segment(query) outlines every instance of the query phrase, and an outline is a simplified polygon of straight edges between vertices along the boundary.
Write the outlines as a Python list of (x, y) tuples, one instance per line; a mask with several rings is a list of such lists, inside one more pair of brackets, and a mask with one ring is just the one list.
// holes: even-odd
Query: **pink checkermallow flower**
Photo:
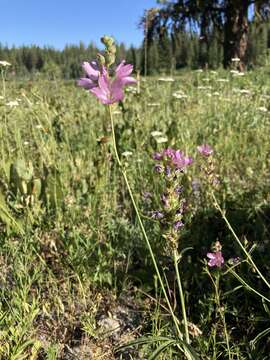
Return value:
[(133, 66), (130, 64), (125, 64), (125, 61), (122, 61), (117, 67), (115, 71), (115, 76), (111, 79), (108, 74), (107, 69), (103, 66), (100, 71), (96, 62), (92, 61), (91, 63), (83, 63), (83, 68), (86, 73), (87, 78), (82, 78), (78, 81), (78, 85), (88, 90), (95, 96), (104, 104), (109, 105), (123, 100), (124, 96), (124, 86), (129, 85), (135, 84), (136, 80), (130, 76), (133, 70)]
[(211, 155), (212, 153), (213, 155), (213, 149), (207, 144), (202, 144), (202, 145), (197, 147), (198, 152), (202, 155), (207, 157)]
[(224, 259), (221, 251), (216, 251), (218, 252), (211, 253), (207, 253), (207, 257), (211, 260), (208, 261), (208, 266), (213, 267), (217, 267), (221, 268), (224, 263)]
[(87, 90), (89, 90), (97, 86), (98, 86), (98, 81), (99, 77), (101, 74), (99, 68), (99, 67), (96, 61), (91, 61), (90, 63), (86, 62), (83, 62), (82, 67), (85, 73), (85, 77), (82, 78), (77, 81), (78, 86), (80, 86)]
[(171, 166), (178, 170), (182, 170), (193, 163), (193, 159), (189, 156), (185, 156), (183, 152), (181, 150), (177, 150), (170, 148), (166, 148), (168, 149), (164, 149), (161, 153), (156, 153), (153, 155), (153, 159), (159, 161), (163, 161), (168, 164), (168, 169), (169, 171)]

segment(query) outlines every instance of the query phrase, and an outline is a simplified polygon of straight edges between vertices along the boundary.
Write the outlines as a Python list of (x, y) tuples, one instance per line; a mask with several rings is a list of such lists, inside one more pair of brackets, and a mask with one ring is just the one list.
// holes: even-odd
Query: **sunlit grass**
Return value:
[[(157, 284), (153, 279), (152, 265), (144, 243), (123, 181), (118, 173), (110, 146), (110, 128), (105, 109), (72, 82), (39, 80), (19, 82), (11, 80), (5, 82), (5, 93), (0, 94), (0, 141), (1, 147), (0, 170), (1, 265), (0, 352), (2, 359), (64, 359), (72, 355), (80, 359), (89, 358), (91, 353), (97, 358), (113, 359), (114, 346), (134, 338), (139, 334), (167, 337), (171, 335), (167, 309)], [(113, 108), (119, 154), (134, 190), (147, 231), (171, 289), (175, 288), (175, 280), (164, 252), (164, 239), (160, 236), (158, 225), (148, 217), (149, 207), (143, 200), (143, 191), (152, 192), (154, 204), (159, 202), (159, 183), (153, 170), (152, 152), (171, 146), (193, 155), (197, 145), (207, 142), (214, 148), (218, 174), (222, 184), (216, 195), (238, 235), (249, 249), (255, 244), (254, 256), (267, 276), (269, 272), (269, 219), (270, 183), (269, 179), (270, 97), (269, 69), (265, 68), (239, 77), (227, 72), (182, 72), (173, 77), (174, 81), (166, 81), (155, 78), (141, 79), (140, 93), (133, 90), (127, 91), (124, 104)], [(243, 256), (219, 217), (212, 203), (209, 190), (202, 188), (199, 209), (183, 236), (183, 247), (193, 246), (183, 265), (187, 302), (188, 319), (203, 332), (191, 342), (203, 359), (227, 358), (220, 320), (215, 318), (216, 310), (213, 292), (202, 263), (212, 242), (217, 240), (222, 241), (225, 257)], [(223, 292), (220, 300), (224, 306), (232, 353), (235, 359), (249, 359), (253, 350), (257, 360), (267, 357), (267, 339), (250, 344), (258, 334), (269, 327), (269, 310), (259, 299), (239, 286), (235, 279), (227, 277), (219, 281)], [(119, 306), (130, 307), (137, 317), (130, 329), (122, 330), (116, 339), (100, 327), (99, 320), (104, 316), (113, 317)], [(243, 264), (240, 271), (257, 289), (267, 294), (265, 287)], [(139, 351), (147, 357), (153, 350), (152, 345), (147, 344)], [(177, 359), (177, 353), (171, 348), (163, 358)], [(195, 166), (191, 172), (193, 179), (199, 177)], [(130, 353), (134, 359), (139, 359), (139, 352)], [(16, 168), (16, 177), (11, 171)]]

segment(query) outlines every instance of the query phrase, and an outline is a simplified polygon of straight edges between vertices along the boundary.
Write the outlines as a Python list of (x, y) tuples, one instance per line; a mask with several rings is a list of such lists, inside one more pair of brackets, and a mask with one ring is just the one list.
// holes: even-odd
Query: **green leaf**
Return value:
[[(167, 337), (142, 337), (140, 338), (135, 340), (121, 346), (117, 348), (117, 352), (128, 347), (139, 345), (149, 344), (157, 342), (166, 342), (167, 346), (163, 343), (156, 351), (158, 350), (161, 351), (160, 347), (163, 346), (167, 347), (172, 344), (179, 345), (182, 352), (188, 354), (188, 359), (191, 360), (200, 360), (197, 354), (193, 348), (188, 344), (184, 341), (179, 339), (175, 339)], [(162, 353), (158, 352), (157, 355)]]
[(269, 333), (270, 333), (270, 328), (268, 328), (264, 330), (257, 335), (254, 339), (250, 341), (250, 344), (253, 349), (255, 349), (256, 345), (256, 343)]
[(0, 219), (5, 223), (8, 228), (12, 228), (15, 232), (18, 232), (22, 234), (24, 233), (23, 229), (21, 226), (15, 219), (12, 215), (6, 203), (4, 195), (0, 192)]
[(162, 352), (167, 348), (172, 345), (175, 345), (175, 341), (174, 340), (170, 340), (160, 345), (152, 354), (149, 358), (148, 360), (152, 360), (157, 359), (158, 356), (161, 355)]

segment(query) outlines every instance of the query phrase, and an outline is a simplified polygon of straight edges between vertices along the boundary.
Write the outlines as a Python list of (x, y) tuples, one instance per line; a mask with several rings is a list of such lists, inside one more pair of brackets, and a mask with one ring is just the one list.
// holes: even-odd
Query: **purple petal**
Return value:
[(216, 260), (215, 259), (211, 259), (208, 263), (209, 266), (212, 267), (216, 266)]
[(121, 79), (116, 78), (112, 83), (111, 88), (111, 95), (114, 102), (117, 102), (123, 100), (124, 96), (123, 88), (123, 84)]
[(213, 154), (213, 149), (207, 144), (203, 144), (197, 147), (198, 152), (204, 156), (211, 156), (209, 155)]
[(82, 66), (86, 74), (91, 80), (96, 81), (98, 80), (98, 77), (100, 73), (98, 69), (98, 66), (96, 62), (94, 61), (90, 62), (92, 63), (85, 62), (84, 61)]
[(159, 160), (157, 161), (162, 160), (163, 157), (161, 153), (156, 152), (156, 153), (153, 154), (153, 159), (155, 160)]
[(185, 165), (190, 165), (194, 162), (193, 161), (192, 157), (188, 157), (190, 156), (186, 157), (185, 157), (184, 161), (185, 159)]
[(99, 78), (98, 82), (100, 90), (101, 88), (102, 90), (105, 94), (106, 94), (109, 99), (110, 95), (110, 82), (108, 76), (104, 74), (102, 74)]
[(122, 61), (118, 66), (116, 69), (115, 74), (116, 72), (116, 77), (122, 78), (125, 77), (129, 76), (132, 73), (133, 69), (133, 65), (129, 64), (125, 65), (124, 66), (125, 62), (126, 61)]
[(91, 89), (97, 85), (90, 79), (88, 78), (82, 78), (77, 81), (77, 85), (83, 87), (83, 88), (88, 90)]
[(123, 77), (122, 80), (123, 85), (132, 85), (137, 83), (137, 81), (132, 77), (126, 76), (128, 77)]
[(215, 259), (215, 254), (213, 253), (207, 253), (207, 257), (210, 259)]
[(104, 90), (99, 87), (95, 87), (95, 88), (90, 89), (90, 92), (98, 98), (103, 104), (107, 104), (108, 102), (108, 97), (106, 92), (104, 92)]

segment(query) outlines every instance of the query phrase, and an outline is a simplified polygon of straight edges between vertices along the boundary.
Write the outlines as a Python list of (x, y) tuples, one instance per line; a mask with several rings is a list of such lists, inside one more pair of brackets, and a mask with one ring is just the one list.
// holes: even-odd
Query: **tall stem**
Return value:
[(5, 80), (4, 71), (5, 70), (1, 69), (1, 73), (2, 85), (2, 89), (3, 97), (5, 98), (6, 93)]
[(179, 269), (178, 263), (179, 255), (177, 250), (175, 249), (173, 254), (174, 258), (174, 268), (175, 266), (176, 275), (179, 291), (181, 305), (183, 318), (184, 322), (185, 334), (186, 340), (188, 344), (190, 343), (189, 336), (188, 328), (188, 324), (186, 312), (184, 295), (183, 290), (180, 274)]
[(168, 307), (172, 317), (179, 337), (182, 341), (183, 336), (180, 330), (177, 317), (176, 317), (172, 308), (161, 276), (154, 254), (143, 224), (141, 218), (138, 208), (136, 203), (125, 171), (120, 160), (117, 148), (115, 133), (114, 128), (114, 124), (112, 112), (112, 107), (113, 106), (109, 105), (109, 110), (111, 126), (113, 146), (116, 159), (128, 190), (129, 195), (137, 217), (138, 219), (139, 225), (146, 243), (158, 278), (163, 293)]
[(217, 276), (216, 279), (215, 289), (216, 297), (216, 301), (218, 309), (219, 312), (223, 323), (223, 328), (226, 341), (226, 344), (228, 352), (229, 360), (231, 360), (231, 354), (230, 350), (229, 337), (228, 335), (226, 322), (224, 310), (222, 309), (220, 301), (219, 284), (219, 276)]
[(209, 276), (213, 284), (215, 292), (215, 300), (218, 312), (220, 315), (223, 325), (224, 335), (226, 340), (226, 344), (229, 358), (229, 360), (231, 360), (231, 354), (229, 340), (229, 336), (228, 334), (226, 322), (224, 310), (222, 309), (220, 301), (219, 279), (219, 274), (216, 275), (214, 279), (208, 269), (207, 268), (207, 273)]
[(270, 288), (270, 284), (269, 283), (258, 268), (254, 262), (252, 258), (241, 242), (239, 238), (236, 234), (226, 216), (224, 211), (221, 208), (216, 198), (214, 193), (212, 191), (212, 199), (213, 197), (215, 207), (217, 208), (225, 222), (228, 228), (231, 232), (233, 236), (239, 245), (249, 261), (252, 265), (258, 274), (268, 287)]

